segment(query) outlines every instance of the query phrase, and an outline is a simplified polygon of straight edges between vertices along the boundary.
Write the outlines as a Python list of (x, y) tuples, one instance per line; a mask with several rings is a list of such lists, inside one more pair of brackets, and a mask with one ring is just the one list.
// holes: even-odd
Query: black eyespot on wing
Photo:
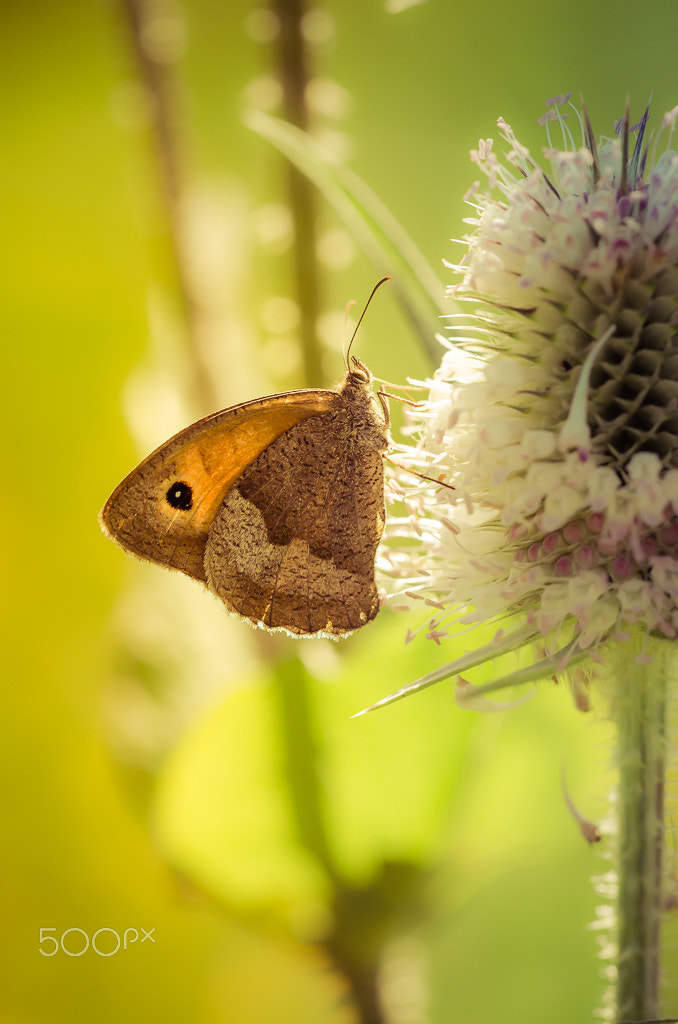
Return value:
[(192, 488), (186, 483), (182, 481), (175, 481), (169, 488), (166, 493), (166, 499), (168, 503), (172, 508), (184, 511), (191, 510), (193, 503), (193, 495)]

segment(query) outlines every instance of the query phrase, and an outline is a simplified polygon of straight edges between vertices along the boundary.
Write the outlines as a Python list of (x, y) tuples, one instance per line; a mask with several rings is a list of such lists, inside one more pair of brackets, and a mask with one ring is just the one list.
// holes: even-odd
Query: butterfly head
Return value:
[(353, 383), (363, 386), (368, 386), (371, 384), (372, 376), (366, 365), (360, 361), (356, 356), (351, 357), (351, 365), (348, 370), (347, 379)]

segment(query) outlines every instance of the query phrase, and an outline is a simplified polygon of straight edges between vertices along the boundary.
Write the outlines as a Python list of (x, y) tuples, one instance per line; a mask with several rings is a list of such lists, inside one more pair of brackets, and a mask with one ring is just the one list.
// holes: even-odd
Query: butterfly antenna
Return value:
[[(374, 287), (366, 303), (352, 335), (346, 353), (345, 360), (347, 370), (350, 370), (350, 365), (349, 358), (352, 345), (362, 321), (373, 298), (378, 289), (387, 281), (391, 279), (391, 276), (386, 276), (379, 281)], [(346, 313), (348, 313), (348, 310), (353, 303), (351, 303), (347, 306)]]
[[(345, 341), (347, 334), (348, 320), (348, 316), (350, 311), (356, 303), (356, 300), (352, 299), (347, 302), (345, 307), (344, 316), (343, 343), (343, 347), (345, 347)], [(348, 364), (347, 353), (345, 353), (344, 356), (347, 368), (348, 369)]]

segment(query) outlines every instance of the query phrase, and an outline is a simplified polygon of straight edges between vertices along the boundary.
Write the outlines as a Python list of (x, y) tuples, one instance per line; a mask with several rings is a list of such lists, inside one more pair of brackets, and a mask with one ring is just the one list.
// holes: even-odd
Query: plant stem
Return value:
[(310, 692), (312, 681), (299, 658), (279, 656), (271, 668), (275, 681), (273, 693), (277, 706), (279, 727), (284, 742), (285, 772), (289, 797), (300, 840), (305, 849), (310, 852), (327, 873), (334, 885), (338, 883), (323, 813), (323, 798), (320, 770), (321, 757), (312, 710)]
[[(295, 227), (295, 237), (292, 257), (297, 302), (301, 311), (300, 338), (304, 370), (305, 386), (316, 386), (325, 383), (320, 350), (317, 338), (317, 324), (320, 311), (320, 285), (317, 264), (317, 239), (315, 187), (297, 167), (290, 163), (286, 167), (288, 182), (288, 198)], [(309, 79), (309, 55), (302, 29), (302, 21), (306, 9), (305, 0), (272, 0), (272, 9), (278, 15), (280, 26), (276, 49), (277, 71), (282, 90), (282, 108), (285, 119), (305, 131), (309, 131), (310, 121), (306, 98), (306, 91)]]
[[(321, 777), (322, 752), (314, 719), (311, 694), (312, 680), (299, 659), (278, 659), (273, 670), (275, 679), (274, 696), (277, 702), (279, 723), (284, 743), (287, 790), (301, 843), (323, 868), (332, 886), (334, 926), (324, 938), (322, 944), (332, 963), (348, 982), (360, 1024), (387, 1024), (379, 994), (380, 943), (372, 944), (372, 934), (387, 918), (378, 884), (363, 890), (355, 887), (343, 877), (336, 864), (323, 811), (324, 795)], [(376, 906), (377, 912), (375, 919), (370, 916)]]
[(182, 202), (186, 193), (185, 142), (177, 113), (179, 106), (179, 90), (176, 74), (178, 55), (157, 44), (158, 26), (176, 23), (175, 32), (180, 33), (180, 13), (172, 0), (122, 0), (122, 9), (127, 26), (140, 82), (147, 100), (156, 166), (168, 235), (170, 254), (178, 297), (183, 311), (192, 387), (197, 404), (202, 412), (212, 410), (219, 405), (202, 341), (204, 308), (191, 271), (192, 261), (186, 227), (185, 206)]
[(617, 951), (616, 1020), (639, 1020), (657, 1018), (660, 1013), (660, 931), (663, 906), (664, 812), (667, 700), (672, 670), (673, 647), (669, 641), (658, 641), (649, 648), (653, 660), (647, 665), (638, 665), (626, 654), (625, 660), (619, 659), (614, 679), (613, 712), (617, 724), (619, 785), (617, 815)]

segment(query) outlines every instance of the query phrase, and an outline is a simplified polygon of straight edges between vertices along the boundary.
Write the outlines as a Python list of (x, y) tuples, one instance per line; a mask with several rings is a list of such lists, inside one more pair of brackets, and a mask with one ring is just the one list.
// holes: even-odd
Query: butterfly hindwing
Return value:
[(271, 629), (285, 629), (293, 633), (336, 635), (358, 628), (376, 616), (379, 606), (373, 562), (384, 525), (382, 453), (357, 433), (351, 413), (342, 407), (293, 427), (269, 446), (231, 488), (213, 523), (205, 554), (208, 583), (230, 609)]

